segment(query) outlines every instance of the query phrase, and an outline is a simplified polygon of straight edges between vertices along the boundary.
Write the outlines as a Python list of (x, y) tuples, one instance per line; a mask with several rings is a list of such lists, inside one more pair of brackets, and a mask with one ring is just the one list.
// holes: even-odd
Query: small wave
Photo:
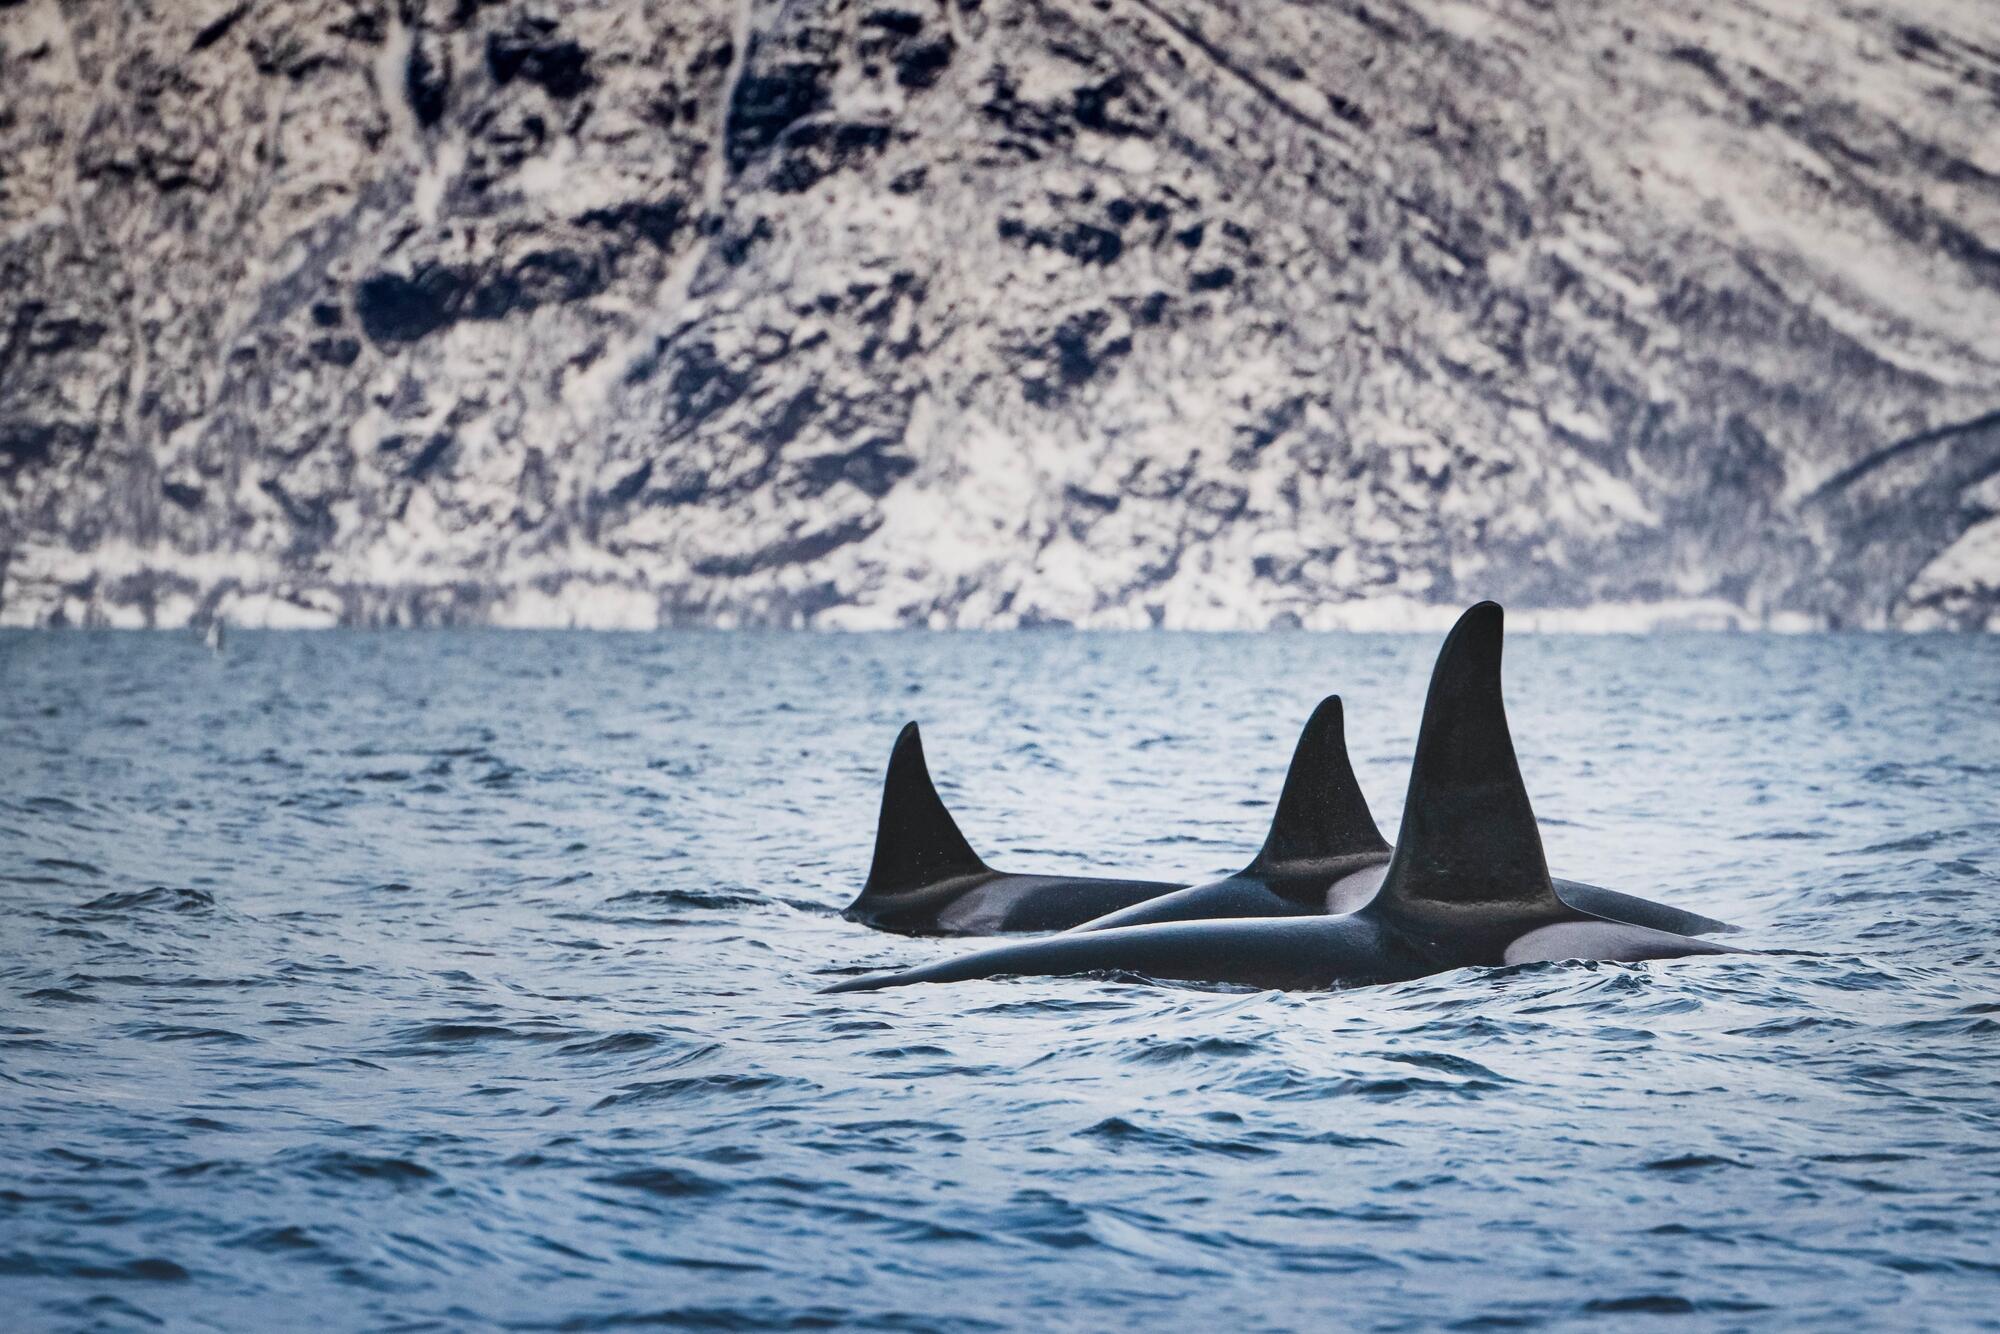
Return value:
[(750, 1095), (784, 1087), (807, 1088), (812, 1087), (803, 1081), (762, 1074), (717, 1074), (687, 1077), (629, 1085), (619, 1092), (605, 1096), (592, 1106), (593, 1111), (624, 1105), (639, 1105), (693, 1101)]
[(1789, 1036), (1821, 1030), (1843, 1031), (1859, 1027), (1855, 1021), (1836, 1015), (1805, 1015), (1771, 1020), (1752, 1026), (1725, 1030), (1730, 1036), (1753, 1037), (1774, 1037)]
[[(1481, 1012), (1428, 1021), (1411, 1031), (1411, 1036), (1428, 1041), (1459, 1041), (1473, 1043), (1502, 1039), (1520, 1041), (1543, 1029), (1544, 1025), (1503, 1019)], [(1436, 1009), (1445, 1007), (1429, 1003), (1423, 1008)]]
[(953, 1053), (944, 1047), (933, 1044), (914, 1044), (870, 1049), (862, 1053), (867, 1058), (881, 1060), (897, 1060), (918, 1057), (950, 1057)]
[(1889, 1268), (1908, 1274), (1963, 1274), (1985, 1278), (2000, 1274), (2000, 1262), (1952, 1256), (1930, 1257), (1912, 1255), (1891, 1257), (1884, 1262)]
[(45, 857), (35, 859), (33, 864), (48, 870), (74, 872), (93, 877), (103, 876), (104, 872), (92, 863), (61, 858)]
[(256, 1229), (221, 1243), (227, 1248), (247, 1250), (267, 1254), (293, 1255), (306, 1254), (323, 1254), (327, 1248), (311, 1235), (307, 1229), (298, 1225), (281, 1225)]
[(1263, 1097), (1276, 1101), (1303, 1101), (1349, 1097), (1372, 1101), (1393, 1101), (1416, 1095), (1439, 1095), (1469, 1100), (1501, 1087), (1505, 1081), (1495, 1078), (1440, 1079), (1415, 1076), (1356, 1077), (1315, 1075), (1290, 1068), (1252, 1070), (1228, 1085), (1235, 1092)]
[(168, 974), (154, 975), (132, 974), (108, 974), (76, 972), (68, 975), (63, 981), (69, 986), (112, 985), (139, 988), (155, 988), (168, 991), (184, 989), (246, 989), (266, 985), (267, 979), (256, 977), (210, 977)]
[(65, 876), (52, 874), (34, 874), (0, 873), (0, 884), (9, 884), (27, 887), (66, 886), (71, 883)]
[(837, 1128), (841, 1133), (876, 1140), (882, 1143), (897, 1143), (919, 1138), (935, 1143), (964, 1143), (967, 1137), (959, 1131), (943, 1123), (899, 1118), (842, 1123)]
[(331, 1151), (310, 1151), (289, 1156), (289, 1166), (304, 1174), (327, 1179), (388, 1184), (399, 1188), (417, 1185), (438, 1179), (434, 1171), (411, 1159), (394, 1156), (372, 1156), (335, 1150)]
[(1745, 1167), (1750, 1166), (1738, 1160), (1711, 1154), (1689, 1153), (1645, 1162), (1642, 1166), (1643, 1170), (1656, 1172), (1679, 1173), (1695, 1172), (1718, 1167)]
[(1626, 1296), (1592, 1299), (1582, 1304), (1582, 1311), (1591, 1315), (1654, 1315), (1745, 1314), (1771, 1310), (1771, 1306), (1756, 1302), (1714, 1298), (1691, 1299), (1674, 1293), (1645, 1293)]
[(1889, 841), (1871, 844), (1860, 849), (1862, 855), (1921, 852), (1955, 840), (1958, 836), (1957, 831), (1933, 830)]
[(78, 911), (98, 913), (113, 913), (135, 911), (167, 911), (180, 913), (205, 911), (214, 907), (214, 897), (206, 891), (194, 888), (156, 886), (145, 890), (110, 893), (80, 905)]
[(212, 1178), (222, 1180), (251, 1175), (251, 1169), (241, 1162), (219, 1159), (206, 1159), (179, 1165), (166, 1169), (162, 1176), (172, 1180), (191, 1180)]
[(2000, 1018), (1982, 1014), (1968, 1015), (1961, 1014), (1942, 1018), (1910, 1021), (1893, 1026), (1895, 1032), (1925, 1039), (1934, 1039), (1947, 1036), (1975, 1038), (1989, 1038), (2000, 1033)]
[(1862, 780), (1867, 783), (1921, 789), (1931, 787), (1934, 780), (1923, 771), (1923, 766), (1894, 762), (1885, 762), (1873, 766), (1862, 773)]
[(730, 1331), (754, 1334), (763, 1331), (836, 1330), (882, 1331), (886, 1334), (942, 1334), (946, 1331), (1005, 1329), (1005, 1324), (955, 1313), (949, 1320), (917, 1313), (898, 1313), (831, 1305), (793, 1305), (766, 1299), (755, 1299), (723, 1306), (693, 1305), (624, 1309), (566, 1316), (558, 1323), (514, 1323), (509, 1328), (524, 1330), (558, 1330), (568, 1334), (593, 1334), (597, 1331), (647, 1328)]
[(667, 1198), (687, 1198), (722, 1194), (728, 1189), (723, 1183), (686, 1170), (672, 1167), (649, 1167), (590, 1178), (595, 1182)]
[(88, 1050), (84, 1045), (35, 1036), (36, 1030), (0, 1028), (0, 1050), (11, 1052), (66, 1052), (81, 1053)]
[(559, 1049), (560, 1054), (570, 1056), (622, 1055), (650, 1049), (658, 1046), (665, 1040), (655, 1035), (638, 1031), (624, 1031), (585, 1041), (571, 1043)]
[(85, 808), (65, 798), (43, 795), (35, 795), (27, 798), (20, 804), (23, 809), (45, 814), (82, 815), (87, 813)]
[(379, 1053), (387, 1055), (420, 1054), (442, 1050), (452, 1050), (495, 1043), (547, 1043), (569, 1041), (579, 1036), (575, 1029), (451, 1021), (433, 1021), (404, 1027), (395, 1031), (396, 1045)]
[(688, 889), (630, 891), (616, 895), (607, 900), (606, 904), (641, 903), (659, 907), (689, 909), (724, 909), (764, 905), (766, 901), (763, 897), (751, 894), (716, 890)]
[(1121, 1059), (1138, 1064), (1164, 1065), (1257, 1055), (1264, 1048), (1262, 1043), (1212, 1036), (1196, 1038), (1147, 1039), (1136, 1049), (1123, 1054)]
[[(973, 1008), (969, 1013), (980, 1016), (1011, 1017), (1059, 1016), (1084, 1016), (1105, 1012), (1121, 1012), (1130, 1007), (1124, 1000), (1053, 995), (999, 1002)], [(876, 970), (870, 967), (851, 970), (855, 974)], [(843, 972), (848, 970), (830, 970), (834, 972)]]
[(164, 1042), (190, 1042), (229, 1045), (255, 1043), (255, 1038), (226, 1029), (208, 1027), (152, 1024), (129, 1026), (121, 1030), (125, 1035), (147, 1041)]
[(1171, 1130), (1140, 1126), (1122, 1117), (1111, 1117), (1098, 1122), (1077, 1134), (1116, 1147), (1127, 1145), (1170, 1155), (1198, 1154), (1245, 1158), (1272, 1157), (1278, 1150), (1243, 1140), (1221, 1139), (1205, 1139)]
[(1471, 1059), (1443, 1052), (1423, 1051), (1419, 1052), (1393, 1052), (1384, 1054), (1382, 1059), (1392, 1062), (1464, 1077), (1482, 1083), (1502, 1084), (1516, 1082), (1509, 1077), (1502, 1075)]
[(0, 1255), (0, 1275), (117, 1281), (156, 1282), (185, 1282), (191, 1278), (189, 1271), (174, 1261), (159, 1257), (145, 1257), (109, 1264), (37, 1256), (17, 1252)]

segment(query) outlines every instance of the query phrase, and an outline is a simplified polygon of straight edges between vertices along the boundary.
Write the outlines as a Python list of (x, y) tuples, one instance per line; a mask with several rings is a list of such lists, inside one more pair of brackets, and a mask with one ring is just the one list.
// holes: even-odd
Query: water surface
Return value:
[(1699, 1326), (1994, 1326), (2000, 1264), (2000, 640), (1874, 637), (1514, 637), (1506, 673), (1515, 735), (1555, 871), (1740, 921), (1769, 956), (1463, 972), (1377, 989), (1310, 996), (1039, 978), (822, 998), (814, 989), (849, 969), (914, 964), (966, 946), (875, 935), (836, 916), (865, 873), (882, 767), (898, 725), (918, 717), (942, 788), (972, 843), (998, 867), (1200, 879), (1236, 868), (1258, 845), (1296, 730), (1322, 693), (1343, 692), (1357, 769), (1385, 830), (1393, 831), (1436, 636), (323, 634), (235, 636), (220, 659), (181, 636), (0, 635), (0, 1301), (25, 1327), (608, 1328), (1540, 1328), (1604, 1317), (1692, 1316)]

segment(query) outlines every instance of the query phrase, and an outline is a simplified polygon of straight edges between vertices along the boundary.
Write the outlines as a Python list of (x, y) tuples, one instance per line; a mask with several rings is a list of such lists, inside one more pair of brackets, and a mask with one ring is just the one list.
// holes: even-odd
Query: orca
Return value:
[(918, 725), (912, 721), (904, 726), (894, 745), (885, 779), (872, 862), (863, 890), (841, 915), (874, 928), (910, 935), (969, 935), (1060, 930), (1182, 888), (1185, 884), (1092, 877), (1009, 874), (993, 870), (974, 852), (936, 791), (927, 766)]
[(1351, 912), (1372, 898), (1392, 851), (1376, 825), (1354, 773), (1344, 739), (1344, 710), (1340, 696), (1323, 698), (1300, 733), (1265, 843), (1244, 869), (1222, 879), (1186, 888), (1099, 917), (1071, 929), (1084, 931), (1149, 922), (1215, 918), (1304, 915)]
[[(1323, 699), (1300, 733), (1263, 848), (1242, 872), (1205, 885), (1075, 877), (1016, 875), (993, 871), (973, 852), (938, 795), (928, 771), (917, 723), (906, 724), (892, 751), (881, 807), (873, 862), (865, 888), (842, 915), (867, 925), (910, 935), (974, 935), (1073, 929), (1141, 910), (1153, 902), (1178, 901), (1178, 916), (1227, 917), (1320, 911), (1299, 905), (1329, 901), (1329, 886), (1343, 885), (1387, 862), (1390, 850), (1374, 823), (1346, 755), (1340, 698)], [(1361, 902), (1372, 896), (1379, 874), (1367, 881)]]
[(903, 971), (851, 978), (822, 989), (834, 993), (995, 977), (1109, 974), (1292, 990), (1319, 990), (1397, 982), (1456, 969), (1569, 959), (1631, 961), (1745, 952), (1724, 944), (1614, 920), (1574, 907), (1556, 894), (1511, 740), (1500, 687), (1504, 615), (1499, 605), (1484, 601), (1465, 612), (1445, 641), (1431, 678), (1398, 839), (1379, 890), (1364, 906), (1346, 915), (1173, 921), (1078, 932), (999, 947)]
[[(1247, 868), (1227, 878), (1155, 897), (1070, 928), (1082, 932), (1161, 922), (1222, 918), (1339, 915), (1355, 912), (1376, 897), (1392, 859), (1393, 848), (1380, 834), (1354, 772), (1345, 746), (1341, 698), (1332, 695), (1318, 706), (1300, 739), (1266, 844)], [(1740, 930), (1732, 924), (1643, 898), (1576, 881), (1553, 880), (1556, 894), (1571, 906), (1621, 923), (1684, 935), (1706, 935)]]

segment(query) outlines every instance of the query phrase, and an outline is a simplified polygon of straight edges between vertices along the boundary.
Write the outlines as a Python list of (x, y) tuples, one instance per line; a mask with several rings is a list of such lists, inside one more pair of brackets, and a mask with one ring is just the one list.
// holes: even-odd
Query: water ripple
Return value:
[(1535, 963), (1319, 996), (1063, 978), (826, 997), (812, 989), (845, 971), (945, 957), (960, 944), (875, 935), (836, 916), (867, 864), (886, 748), (910, 710), (967, 838), (999, 866), (1184, 878), (1230, 869), (1258, 845), (1297, 726), (1323, 692), (1342, 691), (1358, 773), (1384, 827), (1393, 829), (1434, 639), (1352, 636), (235, 635), (222, 659), (174, 636), (0, 635), (0, 999), (0, 1276), (13, 1328), (1374, 1329), (1980, 1327), (1999, 1288), (2000, 817), (1999, 642), (1989, 639), (1518, 636), (1508, 649), (1509, 711), (1554, 868), (1742, 922), (1758, 956), (1634, 965)]

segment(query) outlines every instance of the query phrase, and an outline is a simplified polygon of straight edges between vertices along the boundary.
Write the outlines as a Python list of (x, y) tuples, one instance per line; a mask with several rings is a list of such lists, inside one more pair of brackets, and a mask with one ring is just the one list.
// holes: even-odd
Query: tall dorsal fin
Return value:
[(1329, 696), (1317, 706), (1298, 739), (1267, 838), (1249, 870), (1264, 870), (1287, 862), (1322, 861), (1355, 854), (1388, 852), (1389, 848), (1373, 819), (1353, 771), (1345, 745), (1343, 705), (1339, 696)]
[(963, 836), (938, 794), (929, 773), (917, 724), (911, 721), (902, 729), (893, 748), (885, 780), (873, 859), (863, 894), (893, 894), (963, 874), (976, 874), (987, 869)]
[(1500, 692), (1504, 613), (1496, 603), (1482, 602), (1464, 613), (1446, 639), (1431, 678), (1395, 852), (1375, 902), (1379, 909), (1429, 934), (1437, 930), (1469, 942), (1482, 924), (1517, 924), (1574, 917), (1552, 890), (1535, 816), (1521, 778)]

